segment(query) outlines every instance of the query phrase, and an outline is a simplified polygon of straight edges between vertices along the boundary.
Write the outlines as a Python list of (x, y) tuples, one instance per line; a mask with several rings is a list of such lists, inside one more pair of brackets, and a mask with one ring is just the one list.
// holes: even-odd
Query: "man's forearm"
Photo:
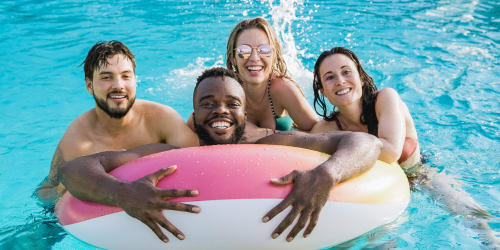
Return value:
[(343, 135), (337, 145), (337, 149), (336, 150), (329, 159), (319, 166), (327, 169), (330, 174), (334, 179), (336, 183), (339, 183), (362, 173), (371, 168), (380, 155), (382, 144), (379, 139), (366, 133), (357, 132), (353, 132), (348, 134)]
[(103, 167), (99, 156), (105, 155), (107, 153), (115, 153), (113, 152), (104, 152), (96, 155), (81, 157), (67, 163), (61, 168), (60, 175), (60, 179), (61, 181), (72, 195), (81, 200), (97, 202), (102, 204), (111, 205), (117, 205), (114, 203), (113, 194), (125, 183), (106, 173), (105, 168)]
[(113, 205), (117, 205), (114, 198), (127, 192), (125, 191), (126, 183), (108, 174), (112, 170), (128, 162), (143, 156), (176, 148), (176, 147), (165, 144), (149, 144), (125, 151), (115, 151), (103, 152), (88, 156), (81, 157), (64, 164), (60, 171), (60, 177), (61, 181), (70, 192), (78, 199), (97, 202), (102, 204)]

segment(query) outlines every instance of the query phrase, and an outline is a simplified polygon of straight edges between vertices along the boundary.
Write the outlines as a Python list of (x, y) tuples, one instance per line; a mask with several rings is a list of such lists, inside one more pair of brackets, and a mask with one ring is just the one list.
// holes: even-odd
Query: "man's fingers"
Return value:
[(304, 228), (307, 222), (311, 215), (312, 211), (312, 209), (306, 209), (302, 211), (302, 212), (297, 223), (290, 232), (287, 237), (287, 241), (292, 241), (298, 233), (299, 232)]
[(312, 231), (316, 225), (319, 218), (320, 213), (321, 209), (317, 209), (311, 214), (311, 218), (308, 226), (304, 232), (303, 235), (304, 237), (308, 237), (309, 235)]
[(263, 222), (266, 222), (272, 219), (278, 214), (284, 210), (285, 208), (289, 206), (291, 202), (290, 201), (291, 199), (287, 197), (285, 199), (281, 201), (278, 205), (271, 209), (262, 219)]
[(177, 189), (162, 189), (158, 191), (162, 197), (162, 198), (185, 197), (193, 197), (198, 195), (199, 194), (198, 190)]
[(295, 170), (290, 173), (282, 177), (278, 178), (274, 178), (270, 180), (271, 182), (272, 183), (278, 185), (285, 185), (292, 184), (294, 180), (296, 175), (297, 175), (297, 170)]
[(167, 236), (163, 234), (163, 233), (158, 225), (150, 220), (140, 220), (145, 224), (156, 234), (159, 239), (166, 243), (169, 241)]
[(271, 236), (274, 239), (278, 237), (294, 220), (298, 215), (300, 212), (299, 208), (293, 207), (291, 211), (289, 213), (277, 227), (273, 232)]
[(183, 233), (171, 223), (162, 215), (164, 214), (160, 214), (158, 220), (158, 224), (159, 224), (164, 228), (166, 229), (180, 240), (183, 240), (185, 237)]
[(171, 202), (165, 201), (165, 202), (160, 203), (158, 207), (161, 209), (166, 209), (180, 211), (195, 213), (199, 213), (201, 210), (199, 206), (193, 205), (176, 202)]
[(148, 180), (155, 186), (156, 186), (159, 180), (160, 180), (167, 175), (171, 174), (172, 173), (176, 170), (177, 166), (175, 165), (174, 165), (167, 168), (163, 168), (155, 172), (144, 177), (144, 178)]

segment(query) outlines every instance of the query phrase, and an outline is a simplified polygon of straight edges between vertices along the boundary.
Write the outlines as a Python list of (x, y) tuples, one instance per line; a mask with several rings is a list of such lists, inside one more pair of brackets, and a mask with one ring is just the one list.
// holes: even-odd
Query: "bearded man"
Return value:
[(109, 41), (96, 43), (90, 50), (84, 62), (84, 68), (86, 88), (89, 94), (93, 96), (96, 106), (75, 119), (67, 129), (59, 143), (53, 157), (48, 176), (38, 189), (37, 194), (40, 199), (45, 202), (54, 202), (65, 189), (59, 182), (58, 175), (60, 167), (66, 162), (79, 157), (105, 151), (125, 150), (152, 143), (165, 143), (179, 147), (195, 146), (199, 145), (198, 137), (185, 125), (183, 120), (175, 110), (165, 105), (143, 100), (136, 99), (136, 80), (135, 69), (136, 65), (134, 55), (124, 44), (118, 41)]

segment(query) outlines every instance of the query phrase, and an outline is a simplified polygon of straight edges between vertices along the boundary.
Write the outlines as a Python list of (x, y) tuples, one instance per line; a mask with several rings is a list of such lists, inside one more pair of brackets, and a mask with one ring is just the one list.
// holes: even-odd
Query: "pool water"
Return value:
[[(94, 249), (62, 231), (48, 209), (44, 209), (32, 193), (48, 172), (52, 155), (67, 126), (80, 114), (94, 107), (94, 100), (85, 90), (82, 62), (91, 46), (98, 41), (116, 39), (124, 42), (136, 56), (138, 84), (137, 97), (173, 106), (186, 120), (192, 110), (191, 96), (196, 77), (207, 67), (224, 65), (226, 40), (235, 24), (247, 17), (263, 16), (271, 22), (281, 38), (289, 69), (304, 90), (308, 100), (312, 103), (312, 70), (317, 56), (324, 50), (343, 45), (354, 50), (379, 88), (390, 87), (397, 90), (410, 109), (415, 121), (422, 150), (429, 158), (429, 164), (459, 180), (465, 190), (495, 217), (489, 224), (494, 231), (500, 231), (500, 67), (500, 3), (494, 0), (404, 1), (243, 1), (113, 1), (107, 4), (96, 1), (66, 1), (2, 0), (0, 4), (0, 167), (0, 249)], [(479, 234), (467, 226), (459, 216), (450, 214), (424, 192), (413, 192), (411, 202), (403, 215), (383, 230), (376, 230), (342, 247), (362, 248), (445, 249), (476, 249), (485, 246)]]

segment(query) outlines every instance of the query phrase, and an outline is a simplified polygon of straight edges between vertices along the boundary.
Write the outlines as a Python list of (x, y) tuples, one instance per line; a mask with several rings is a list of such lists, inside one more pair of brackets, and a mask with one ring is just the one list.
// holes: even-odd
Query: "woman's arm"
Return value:
[(402, 111), (401, 104), (402, 102), (398, 93), (393, 88), (386, 88), (379, 91), (375, 108), (378, 121), (378, 138), (382, 141), (383, 145), (379, 159), (389, 163), (397, 161), (401, 155), (406, 135), (406, 129), (404, 113)]
[(308, 102), (302, 93), (299, 89), (292, 81), (285, 78), (276, 78), (272, 80), (271, 85), (270, 91), (273, 98), (274, 103), (275, 107), (279, 105), (284, 109), (286, 109), (293, 121), (297, 124), (298, 128), (304, 131), (310, 131), (318, 120), (318, 119), (313, 109)]

